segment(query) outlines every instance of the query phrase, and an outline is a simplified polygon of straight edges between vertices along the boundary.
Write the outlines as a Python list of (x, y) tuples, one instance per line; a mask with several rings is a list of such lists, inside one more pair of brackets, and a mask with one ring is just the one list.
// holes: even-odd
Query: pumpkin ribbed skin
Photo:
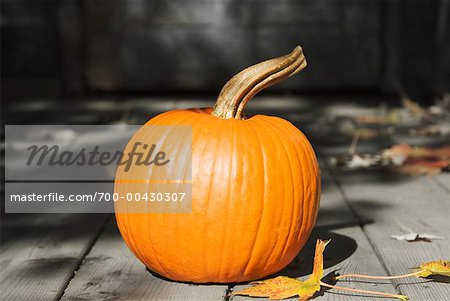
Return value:
[[(116, 213), (117, 223), (123, 238), (130, 249), (147, 267), (158, 274), (173, 280), (198, 283), (213, 282), (217, 283), (240, 282), (258, 279), (279, 271), (291, 262), (306, 242), (314, 225), (319, 207), (320, 189), (319, 167), (312, 147), (303, 134), (289, 122), (277, 117), (257, 115), (245, 120), (221, 118), (211, 115), (211, 109), (193, 109), (166, 112), (150, 120), (147, 124), (162, 125), (192, 125), (192, 213)], [(115, 178), (146, 179), (142, 172), (135, 174), (133, 168), (125, 174), (120, 166)], [(116, 183), (115, 189), (117, 193), (141, 192), (129, 185)], [(146, 142), (138, 131), (128, 145), (136, 141)], [(145, 185), (141, 185), (141, 190), (146, 190)]]

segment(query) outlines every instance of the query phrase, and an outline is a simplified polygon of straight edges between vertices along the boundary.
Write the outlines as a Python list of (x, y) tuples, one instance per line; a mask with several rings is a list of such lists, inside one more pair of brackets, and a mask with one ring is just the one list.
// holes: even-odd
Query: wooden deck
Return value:
[[(323, 189), (318, 223), (307, 245), (293, 262), (278, 274), (302, 278), (310, 273), (314, 243), (317, 238), (331, 238), (332, 242), (325, 252), (325, 275), (334, 271), (341, 273), (362, 273), (376, 275), (395, 275), (409, 272), (411, 268), (423, 262), (439, 259), (450, 259), (450, 174), (443, 174), (433, 177), (410, 177), (374, 171), (343, 172), (327, 164), (327, 157), (348, 148), (349, 139), (337, 140), (315, 131), (317, 120), (326, 115), (349, 110), (366, 111), (374, 110), (372, 105), (361, 106), (362, 103), (379, 103), (376, 99), (357, 98), (351, 103), (342, 98), (324, 104), (325, 100), (318, 98), (307, 100), (295, 97), (284, 97), (277, 99), (260, 97), (254, 100), (250, 111), (282, 116), (292, 121), (310, 137), (321, 162)], [(232, 296), (231, 292), (246, 285), (196, 285), (172, 282), (158, 278), (149, 273), (125, 246), (118, 232), (113, 215), (47, 214), (3, 214), (1, 222), (0, 300), (77, 300), (252, 300), (248, 297)], [(159, 112), (175, 108), (210, 106), (212, 102), (205, 100), (183, 100), (175, 98), (171, 101), (161, 102), (154, 99), (125, 99), (69, 103), (56, 107), (43, 101), (31, 107), (22, 102), (12, 106), (6, 120), (6, 124), (57, 123), (105, 124), (125, 119), (132, 124), (139, 124)], [(400, 281), (379, 281), (372, 283), (365, 281), (339, 282), (343, 286), (407, 295), (412, 300), (449, 300), (450, 284), (447, 280), (433, 281), (426, 279), (407, 278)], [(393, 240), (389, 237), (400, 232), (402, 225), (421, 233), (428, 233), (445, 237), (443, 240), (410, 242)], [(315, 300), (387, 300), (383, 298), (364, 297), (360, 294), (346, 294), (333, 290), (322, 291)], [(363, 149), (379, 149), (387, 142), (375, 140), (360, 144)], [(38, 114), (40, 121), (35, 121)]]

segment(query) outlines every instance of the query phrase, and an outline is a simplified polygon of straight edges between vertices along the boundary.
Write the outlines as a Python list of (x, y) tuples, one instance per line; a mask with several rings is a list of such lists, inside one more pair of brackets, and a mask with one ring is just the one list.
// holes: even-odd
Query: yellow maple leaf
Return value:
[(300, 297), (300, 301), (305, 301), (310, 299), (316, 292), (320, 290), (320, 281), (323, 276), (323, 253), (326, 246), (330, 240), (322, 240), (318, 239), (316, 244), (313, 271), (312, 275), (305, 281), (301, 281), (296, 279), (282, 276), (265, 280), (252, 282), (255, 286), (233, 293), (236, 295), (247, 295), (253, 297), (269, 297), (269, 299), (285, 299), (297, 295)]
[(417, 268), (421, 270), (421, 272), (416, 276), (421, 277), (427, 277), (431, 275), (438, 275), (450, 277), (450, 261), (438, 260), (437, 261), (427, 262), (422, 264)]

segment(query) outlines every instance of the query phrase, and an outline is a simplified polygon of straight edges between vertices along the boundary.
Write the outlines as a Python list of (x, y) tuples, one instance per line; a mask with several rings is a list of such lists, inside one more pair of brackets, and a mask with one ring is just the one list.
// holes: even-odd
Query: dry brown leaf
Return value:
[(409, 135), (414, 136), (446, 136), (450, 135), (450, 125), (447, 121), (447, 123), (443, 123), (411, 129), (408, 131)]
[(411, 153), (411, 146), (407, 144), (397, 144), (383, 151), (382, 156), (385, 160), (391, 163), (395, 166), (399, 166), (404, 164), (403, 163), (407, 160)]
[(359, 115), (355, 117), (355, 121), (359, 123), (370, 124), (374, 125), (383, 124), (385, 123), (385, 118), (384, 116), (372, 115)]
[(404, 165), (391, 167), (390, 170), (399, 174), (411, 176), (417, 176), (421, 175), (434, 176), (439, 174), (443, 171), (442, 170), (441, 168), (422, 166), (424, 165), (410, 164), (406, 164)]
[(375, 125), (386, 125), (390, 124), (392, 125), (398, 123), (399, 119), (399, 117), (397, 113), (396, 112), (392, 112), (387, 115), (359, 115), (354, 118), (356, 122), (360, 124)]
[(410, 175), (425, 175), (432, 176), (441, 173), (443, 169), (449, 168), (450, 164), (450, 146), (445, 146), (437, 148), (425, 147), (416, 147), (406, 144), (397, 144), (388, 149), (383, 152), (382, 156), (385, 161), (391, 164), (390, 170), (401, 174)]
[(445, 159), (450, 160), (450, 145), (446, 145), (442, 147), (433, 148), (429, 147), (413, 147), (411, 151), (411, 157), (435, 157), (441, 159)]
[(417, 103), (413, 101), (408, 97), (403, 95), (402, 99), (402, 103), (403, 105), (413, 116), (423, 120), (427, 120), (430, 117), (427, 111), (424, 109)]
[(367, 128), (358, 128), (355, 133), (359, 135), (360, 139), (367, 140), (373, 139), (374, 138), (380, 136), (380, 132), (378, 130)]

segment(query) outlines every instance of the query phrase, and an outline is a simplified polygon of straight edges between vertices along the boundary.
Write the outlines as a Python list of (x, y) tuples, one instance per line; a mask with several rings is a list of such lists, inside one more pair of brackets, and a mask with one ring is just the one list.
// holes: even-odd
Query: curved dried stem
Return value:
[(301, 46), (297, 46), (290, 54), (265, 61), (249, 67), (239, 73), (229, 80), (222, 89), (219, 95), (213, 110), (212, 115), (227, 119), (231, 118), (242, 119), (245, 106), (249, 100), (262, 90), (297, 73), (307, 65)]

